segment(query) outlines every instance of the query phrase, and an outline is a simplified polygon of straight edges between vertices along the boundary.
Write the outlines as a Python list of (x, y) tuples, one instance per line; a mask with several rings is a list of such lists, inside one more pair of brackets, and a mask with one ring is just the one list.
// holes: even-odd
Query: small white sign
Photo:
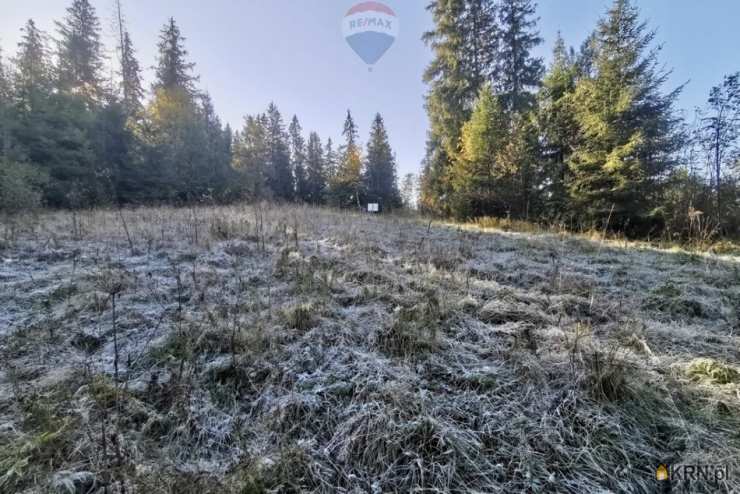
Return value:
[(368, 206), (368, 212), (372, 213), (376, 213), (379, 212), (379, 204), (377, 203), (369, 203)]

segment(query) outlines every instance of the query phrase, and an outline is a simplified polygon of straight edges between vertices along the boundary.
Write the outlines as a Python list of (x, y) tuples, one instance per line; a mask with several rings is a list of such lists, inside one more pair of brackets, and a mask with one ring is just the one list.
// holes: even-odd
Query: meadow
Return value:
[(411, 216), (373, 216), (346, 211), (267, 204), (55, 211), (3, 218), (0, 245), (0, 492), (121, 493), (402, 492), (655, 492), (658, 465), (724, 465), (729, 478), (691, 483), (692, 492), (740, 492), (740, 256), (671, 248), (556, 232), (520, 231), (441, 223)]

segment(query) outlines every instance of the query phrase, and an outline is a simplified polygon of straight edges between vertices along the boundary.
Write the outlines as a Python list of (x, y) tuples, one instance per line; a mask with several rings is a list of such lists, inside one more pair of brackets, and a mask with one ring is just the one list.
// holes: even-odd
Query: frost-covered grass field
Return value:
[(45, 213), (38, 217), (5, 219), (0, 268), (0, 492), (216, 493), (287, 492), (656, 492), (655, 469), (659, 464), (728, 464), (731, 477), (718, 484), (694, 483), (692, 493), (740, 490), (740, 257), (671, 251), (550, 234), (518, 234), (309, 208), (246, 206)]

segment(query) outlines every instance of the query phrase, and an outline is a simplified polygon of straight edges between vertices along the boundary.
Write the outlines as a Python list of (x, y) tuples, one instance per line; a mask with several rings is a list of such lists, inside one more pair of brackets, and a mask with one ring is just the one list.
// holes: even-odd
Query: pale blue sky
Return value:
[[(155, 45), (160, 27), (170, 15), (175, 17), (187, 39), (187, 47), (201, 77), (201, 86), (211, 92), (219, 115), (233, 126), (241, 128), (242, 116), (261, 111), (274, 99), (287, 119), (297, 113), (306, 132), (314, 129), (323, 137), (338, 138), (346, 109), (352, 108), (364, 141), (372, 118), (377, 111), (384, 115), (401, 173), (418, 172), (423, 155), (428, 121), (422, 103), (426, 89), (420, 77), (432, 54), (419, 39), (432, 20), (424, 8), (428, 0), (386, 0), (400, 18), (400, 33), (396, 43), (370, 73), (342, 39), (340, 20), (356, 0), (177, 0), (121, 0), (142, 65), (149, 68), (154, 63)], [(694, 0), (638, 0), (643, 16), (658, 32), (658, 39), (664, 46), (660, 60), (672, 70), (671, 87), (689, 81), (679, 103), (688, 110), (704, 102), (709, 89), (727, 73), (740, 70), (740, 32), (736, 29), (740, 16), (740, 2), (732, 0), (701, 2)], [(561, 31), (567, 43), (578, 46), (608, 6), (609, 0), (543, 0), (539, 1), (540, 30), (546, 44), (538, 51), (547, 59), (557, 30)], [(68, 0), (1, 0), (3, 7), (0, 19), (0, 42), (6, 55), (14, 53), (23, 23), (31, 16), (41, 28), (54, 33), (53, 20), (62, 18)], [(113, 0), (92, 0), (103, 20), (106, 45), (113, 47), (111, 20), (113, 16)]]

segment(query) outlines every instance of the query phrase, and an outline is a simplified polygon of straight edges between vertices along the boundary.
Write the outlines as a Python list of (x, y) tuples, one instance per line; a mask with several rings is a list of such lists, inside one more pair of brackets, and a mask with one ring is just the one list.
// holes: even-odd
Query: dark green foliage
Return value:
[(170, 18), (169, 22), (162, 29), (158, 46), (158, 57), (156, 69), (156, 79), (154, 85), (154, 90), (161, 89), (171, 90), (177, 88), (181, 88), (192, 94), (195, 90), (195, 83), (199, 79), (191, 74), (195, 64), (187, 61), (188, 53), (184, 46), (185, 39), (182, 35), (179, 28), (175, 22), (174, 18)]
[(305, 200), (312, 204), (322, 204), (325, 198), (326, 184), (325, 158), (320, 138), (317, 133), (312, 132), (309, 137), (307, 148), (306, 165), (306, 195)]
[(434, 58), (424, 73), (424, 81), (431, 85), (425, 101), (430, 119), (430, 128), (427, 152), (421, 183), (421, 204), (424, 209), (435, 212), (446, 212), (448, 208), (443, 199), (450, 191), (450, 185), (446, 178), (446, 170), (456, 157), (462, 128), (469, 117), (474, 102), (482, 85), (490, 78), (495, 68), (495, 48), (497, 41), (497, 28), (494, 2), (490, 0), (458, 0), (442, 1), (438, 0), (431, 3), (428, 8), (432, 15), (435, 25), (434, 29), (424, 34), (423, 40), (433, 49)]
[(536, 12), (536, 4), (531, 0), (502, 0), (499, 9), (500, 32), (498, 36), (499, 43), (494, 76), (497, 90), (500, 94), (503, 108), (510, 112), (520, 112), (532, 109), (535, 103), (535, 96), (532, 91), (539, 87), (544, 70), (543, 61), (539, 58), (533, 57), (531, 51), (543, 42), (536, 30), (537, 19), (533, 17)]
[(388, 141), (388, 135), (381, 115), (377, 114), (371, 126), (370, 137), (367, 146), (367, 152), (363, 177), (363, 185), (366, 201), (381, 204), (384, 209), (392, 209), (401, 207), (401, 197), (398, 189), (395, 157)]
[(289, 128), (290, 151), (291, 157), (291, 169), (292, 167), (295, 183), (295, 197), (298, 202), (307, 202), (309, 198), (306, 167), (306, 146), (305, 141), (302, 135), (302, 128), (296, 115), (294, 115)]
[(64, 92), (82, 96), (89, 103), (99, 102), (105, 94), (102, 85), (103, 54), (100, 39), (100, 25), (94, 8), (88, 0), (73, 0), (72, 4), (67, 10), (67, 17), (61, 22), (57, 23), (59, 38), (59, 65), (57, 69), (59, 88)]
[(358, 133), (356, 125), (350, 111), (348, 110), (343, 129), (343, 134), (346, 143), (340, 148), (340, 159), (336, 171), (329, 185), (329, 191), (330, 203), (339, 207), (360, 207), (362, 194), (362, 160), (360, 148), (358, 142)]
[(575, 116), (579, 131), (579, 143), (568, 160), (571, 175), (569, 191), (573, 207), (584, 219), (601, 223), (611, 221), (617, 227), (640, 231), (652, 228), (651, 209), (659, 199), (660, 179), (673, 166), (675, 152), (679, 149), (673, 105), (679, 91), (664, 94), (659, 92), (668, 75), (659, 69), (656, 51), (651, 46), (655, 35), (639, 19), (638, 10), (627, 0), (616, 0), (604, 19), (599, 22), (595, 39), (597, 50), (594, 62), (594, 76), (580, 79), (574, 94)]
[(295, 192), (294, 177), (291, 169), (290, 148), (282, 117), (276, 105), (272, 102), (268, 107), (266, 114), (267, 118), (266, 139), (267, 147), (266, 184), (276, 199), (286, 201), (293, 201)]

